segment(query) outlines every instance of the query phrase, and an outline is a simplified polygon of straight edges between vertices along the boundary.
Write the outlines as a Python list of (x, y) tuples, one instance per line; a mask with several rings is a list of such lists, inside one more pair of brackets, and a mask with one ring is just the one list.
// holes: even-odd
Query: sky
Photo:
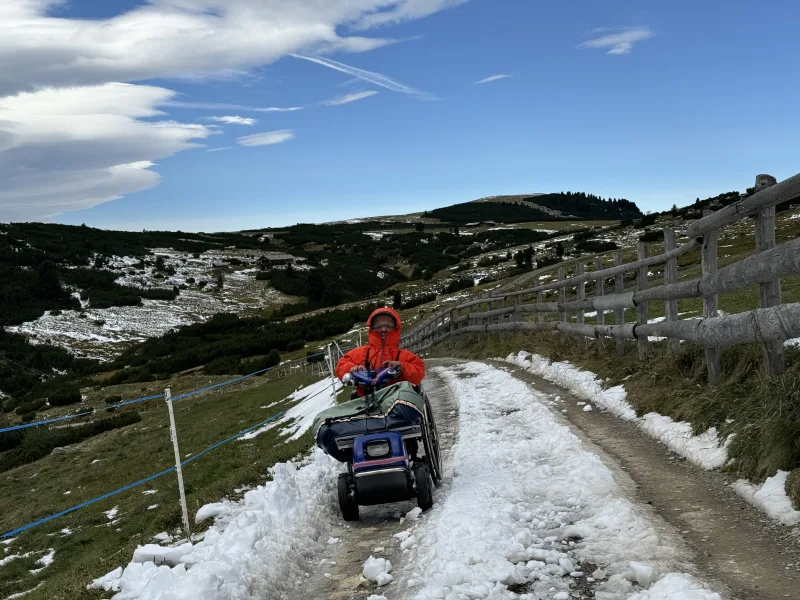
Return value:
[(572, 190), (632, 200), (643, 210), (657, 210), (753, 185), (756, 173), (772, 173), (779, 181), (798, 172), (797, 64), (800, 56), (795, 40), (800, 4), (793, 1), (663, 2), (574, 0), (203, 0), (1, 0), (0, 19), (0, 221), (43, 221), (131, 230), (226, 231), (414, 212), (487, 196)]

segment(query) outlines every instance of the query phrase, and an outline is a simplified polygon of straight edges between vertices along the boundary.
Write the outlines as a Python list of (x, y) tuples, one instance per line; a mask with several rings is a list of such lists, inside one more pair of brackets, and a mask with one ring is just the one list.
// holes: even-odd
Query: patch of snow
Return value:
[(594, 408), (590, 405), (588, 404), (584, 406), (583, 411), (586, 412), (591, 412), (593, 409)]
[(390, 573), (392, 570), (392, 564), (388, 559), (382, 558), (375, 558), (371, 555), (364, 563), (362, 574), (368, 580), (377, 583), (378, 586), (383, 586), (392, 582), (394, 578)]
[(578, 396), (587, 400), (625, 420), (633, 421), (644, 431), (667, 446), (673, 451), (695, 464), (707, 470), (719, 468), (727, 462), (727, 447), (732, 440), (730, 436), (724, 441), (719, 439), (716, 428), (711, 428), (698, 436), (693, 436), (691, 424), (686, 422), (675, 422), (669, 417), (653, 412), (637, 418), (635, 411), (627, 401), (627, 393), (622, 385), (604, 389), (602, 383), (593, 372), (581, 369), (567, 362), (553, 362), (539, 355), (533, 355), (523, 351), (515, 355), (509, 355), (505, 360), (528, 370), (571, 391)]
[(35, 563), (42, 566), (37, 569), (30, 570), (30, 574), (38, 574), (49, 566), (54, 563), (55, 550), (51, 548), (41, 557)]
[(731, 484), (735, 491), (750, 503), (763, 511), (772, 518), (779, 521), (785, 525), (792, 526), (800, 523), (800, 511), (795, 510), (791, 501), (786, 492), (786, 483), (789, 473), (780, 469), (775, 475), (769, 478), (760, 486), (754, 485), (745, 480), (739, 480)]
[[(559, 421), (545, 404), (549, 398), (508, 373), (482, 363), (470, 363), (449, 368), (435, 368), (459, 401), (458, 427), (459, 437), (452, 451), (454, 469), (445, 478), (433, 507), (413, 530), (419, 547), (411, 551), (407, 564), (417, 567), (412, 579), (423, 582), (414, 600), (453, 598), (510, 598), (507, 586), (526, 584), (530, 598), (570, 598), (570, 574), (579, 571), (581, 562), (601, 563), (607, 571), (595, 591), (598, 598), (626, 598), (638, 591), (644, 568), (636, 575), (630, 564), (634, 560), (650, 567), (653, 582), (685, 566), (688, 556), (679, 536), (668, 529), (647, 510), (630, 500), (598, 456), (586, 450), (580, 439)], [(690, 596), (674, 596), (670, 600), (689, 600)]]
[(144, 495), (152, 495), (157, 493), (159, 491), (157, 490), (146, 490), (141, 493)]
[(292, 441), (298, 439), (312, 426), (314, 417), (321, 411), (334, 405), (336, 400), (336, 395), (342, 387), (341, 382), (337, 379), (334, 386), (329, 378), (325, 378), (317, 382), (290, 394), (284, 401), (295, 401), (299, 403), (289, 409), (281, 419), (268, 423), (261, 427), (245, 434), (238, 439), (243, 440), (250, 440), (267, 431), (279, 426), (284, 426), (284, 433), (292, 433), (286, 441)]
[(717, 593), (708, 590), (698, 583), (695, 579), (688, 575), (682, 574), (672, 573), (665, 576), (649, 589), (630, 596), (627, 600), (721, 600), (721, 596)]
[(118, 506), (116, 506), (111, 509), (107, 511), (104, 511), (105, 516), (110, 520), (108, 521), (113, 521), (116, 517), (118, 513)]
[[(146, 561), (129, 563), (121, 572), (115, 571), (91, 584), (99, 589), (119, 590), (115, 600), (132, 600), (138, 598), (161, 600), (180, 598), (224, 598), (228, 600), (250, 600), (261, 597), (299, 597), (294, 583), (314, 568), (312, 557), (322, 553), (333, 524), (341, 521), (336, 500), (336, 485), (340, 464), (315, 447), (306, 461), (276, 464), (271, 470), (272, 480), (246, 493), (241, 501), (218, 503), (212, 512), (218, 517), (202, 540), (193, 545), (185, 544), (178, 550), (150, 544), (146, 551), (137, 548), (136, 557)], [(168, 557), (173, 561), (182, 561), (174, 566), (158, 565), (152, 560), (153, 556)]]
[(159, 505), (158, 504), (154, 504), (147, 507), (148, 510), (153, 510), (157, 508), (158, 508)]
[(800, 338), (795, 338), (784, 341), (784, 346), (791, 347), (795, 347), (800, 348)]
[(14, 600), (23, 597), (40, 588), (45, 582), (41, 582), (35, 587), (31, 589), (25, 591), (12, 594), (6, 597), (4, 600)]

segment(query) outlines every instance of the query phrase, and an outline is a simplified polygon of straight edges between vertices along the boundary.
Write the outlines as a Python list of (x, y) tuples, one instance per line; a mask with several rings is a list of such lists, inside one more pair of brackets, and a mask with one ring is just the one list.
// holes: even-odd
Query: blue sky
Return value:
[[(796, 173), (798, 136), (795, 26), (800, 9), (794, 2), (670, 3), (502, 0), (355, 0), (350, 8), (317, 10), (314, 0), (157, 0), (153, 2), (9, 0), (11, 8), (0, 8), (0, 21), (11, 27), (16, 19), (64, 28), (63, 46), (28, 30), (26, 39), (41, 40), (40, 52), (14, 53), (14, 29), (0, 30), (0, 61), (19, 67), (9, 76), (0, 75), (0, 159), (10, 156), (3, 179), (12, 182), (0, 196), (0, 220), (42, 220), (125, 229), (231, 230), (417, 211), (494, 194), (577, 190), (634, 200), (643, 210), (656, 210), (752, 185), (756, 173), (771, 173), (780, 180)], [(203, 39), (184, 38), (174, 23), (211, 28)], [(100, 25), (109, 25), (117, 32), (105, 39)], [(54, 45), (67, 57), (52, 58)], [(22, 123), (3, 132), (3, 122)], [(320, 57), (322, 64), (293, 56)], [(503, 73), (509, 77), (474, 83)], [(271, 107), (296, 111), (258, 111)]]

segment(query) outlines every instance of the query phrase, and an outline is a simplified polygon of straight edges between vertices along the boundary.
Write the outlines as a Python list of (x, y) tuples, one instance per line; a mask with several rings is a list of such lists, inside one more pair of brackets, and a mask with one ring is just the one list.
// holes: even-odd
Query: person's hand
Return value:
[(367, 369), (362, 365), (355, 365), (350, 369), (350, 373), (353, 373), (361, 371), (365, 371)]
[(396, 368), (398, 370), (402, 370), (402, 363), (399, 361), (387, 361), (385, 362), (384, 363), (384, 367), (392, 368)]

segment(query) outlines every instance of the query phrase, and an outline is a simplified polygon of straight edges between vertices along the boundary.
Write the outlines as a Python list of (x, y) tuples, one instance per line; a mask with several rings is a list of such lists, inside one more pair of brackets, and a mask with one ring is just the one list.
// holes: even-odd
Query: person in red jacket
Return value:
[[(407, 350), (399, 348), (401, 325), (399, 314), (391, 308), (379, 308), (372, 313), (367, 321), (368, 330), (368, 344), (354, 349), (344, 355), (339, 361), (336, 368), (336, 376), (342, 379), (345, 374), (361, 370), (376, 370), (383, 367), (396, 367), (400, 369), (400, 374), (393, 382), (407, 381), (414, 386), (419, 386), (425, 375), (425, 366), (423, 361), (415, 354)], [(359, 396), (363, 396), (363, 390), (358, 389)]]

